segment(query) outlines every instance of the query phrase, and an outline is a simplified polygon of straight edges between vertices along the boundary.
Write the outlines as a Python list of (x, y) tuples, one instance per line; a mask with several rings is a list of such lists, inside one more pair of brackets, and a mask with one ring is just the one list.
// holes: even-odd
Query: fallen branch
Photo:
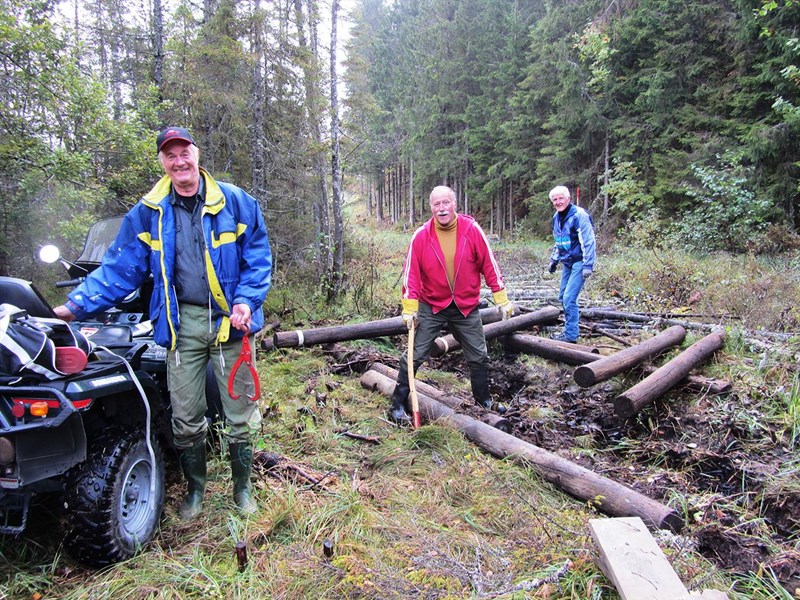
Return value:
[(336, 434), (353, 439), (370, 443), (375, 444), (380, 444), (382, 440), (380, 438), (373, 436), (368, 436), (351, 432), (347, 430), (337, 431)]
[(263, 451), (255, 451), (253, 457), (253, 467), (256, 472), (263, 476), (267, 475), (275, 477), (282, 477), (296, 482), (297, 476), (314, 486), (322, 485), (327, 479), (330, 485), (335, 484), (336, 480), (332, 472), (324, 473), (315, 472), (307, 466), (300, 464), (280, 455)]
[(502, 591), (483, 594), (483, 596), (493, 598), (520, 591), (532, 591), (546, 584), (551, 583), (557, 584), (563, 576), (569, 572), (573, 565), (572, 561), (567, 559), (564, 564), (549, 575), (545, 577), (528, 581), (524, 581), (512, 587), (506, 589)]

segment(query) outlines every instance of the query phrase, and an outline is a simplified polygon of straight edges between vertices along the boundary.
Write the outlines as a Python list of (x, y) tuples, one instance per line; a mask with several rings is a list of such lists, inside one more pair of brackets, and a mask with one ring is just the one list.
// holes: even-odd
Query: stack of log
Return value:
[[(560, 312), (555, 306), (547, 306), (536, 310), (519, 313), (505, 321), (500, 320), (500, 315), (495, 307), (482, 309), (481, 314), (486, 340), (502, 338), (506, 348), (512, 351), (528, 353), (577, 367), (574, 373), (575, 382), (582, 387), (588, 387), (640, 366), (645, 362), (682, 343), (686, 335), (686, 328), (681, 324), (674, 324), (656, 336), (607, 356), (601, 356), (597, 349), (517, 332), (557, 322)], [(615, 412), (626, 419), (635, 415), (670, 389), (680, 384), (701, 392), (722, 393), (731, 387), (727, 382), (690, 375), (692, 369), (707, 359), (723, 345), (724, 333), (720, 328), (714, 330), (661, 367), (647, 366), (643, 368), (647, 376), (643, 380), (614, 399)], [(275, 348), (297, 347), (402, 334), (408, 330), (401, 317), (369, 322), (314, 329), (276, 332), (271, 339)], [(436, 339), (430, 354), (435, 358), (461, 348), (458, 342), (451, 334)], [(600, 316), (609, 317), (611, 311), (594, 311)], [(636, 315), (623, 313), (631, 318)]]

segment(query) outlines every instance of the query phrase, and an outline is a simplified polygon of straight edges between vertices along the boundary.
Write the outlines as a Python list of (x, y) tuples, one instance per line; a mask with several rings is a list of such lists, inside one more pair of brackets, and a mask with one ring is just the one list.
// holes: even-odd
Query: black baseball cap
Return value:
[(191, 144), (196, 145), (190, 133), (186, 128), (178, 127), (167, 127), (157, 135), (157, 152), (160, 152), (162, 147), (166, 142), (176, 140), (182, 140)]

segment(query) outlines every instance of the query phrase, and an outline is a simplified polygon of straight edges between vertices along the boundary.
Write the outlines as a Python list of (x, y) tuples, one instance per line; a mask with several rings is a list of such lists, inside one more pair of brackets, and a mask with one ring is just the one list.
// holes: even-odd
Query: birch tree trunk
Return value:
[[(330, 233), (328, 217), (328, 202), (324, 154), (318, 150), (323, 147), (320, 120), (319, 108), (321, 101), (319, 90), (317, 71), (317, 55), (314, 48), (309, 46), (305, 31), (305, 18), (302, 5), (302, 0), (294, 0), (295, 15), (298, 32), (298, 44), (300, 48), (306, 55), (306, 59), (303, 63), (306, 109), (313, 142), (317, 151), (313, 159), (314, 169), (319, 180), (319, 195), (314, 203), (315, 239), (315, 252), (317, 259), (317, 270), (321, 280), (325, 286), (325, 279), (330, 271), (331, 260), (330, 247)], [(315, 33), (315, 27), (311, 25), (311, 31)]]
[(268, 193), (266, 187), (266, 172), (264, 126), (264, 101), (265, 95), (263, 69), (263, 40), (262, 36), (263, 16), (261, 9), (261, 0), (254, 0), (253, 12), (252, 49), (255, 57), (253, 72), (252, 105), (253, 115), (252, 176), (252, 184), (253, 194), (260, 202), (263, 209), (268, 207)]
[(343, 263), (343, 247), (342, 182), (340, 164), (339, 124), (339, 114), (337, 80), (337, 24), (339, 5), (339, 0), (332, 0), (330, 62), (331, 86), (331, 134), (332, 156), (331, 171), (332, 181), (334, 230), (333, 245), (333, 266), (330, 278), (329, 299), (333, 300), (338, 296), (341, 290)]
[[(160, 103), (164, 96), (163, 92), (164, 80), (164, 64), (165, 60), (164, 47), (163, 10), (161, 0), (153, 0), (153, 16), (152, 35), (151, 39), (153, 55), (153, 81), (157, 91), (157, 96)], [(163, 120), (164, 116), (160, 113), (159, 117)]]

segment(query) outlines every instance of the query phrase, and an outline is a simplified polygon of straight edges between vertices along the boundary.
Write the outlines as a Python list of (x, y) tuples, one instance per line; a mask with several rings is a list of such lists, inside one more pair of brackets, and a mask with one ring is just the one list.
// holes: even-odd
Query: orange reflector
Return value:
[(30, 405), (29, 409), (32, 416), (43, 417), (47, 416), (49, 407), (47, 401), (38, 401), (40, 402), (35, 402)]

